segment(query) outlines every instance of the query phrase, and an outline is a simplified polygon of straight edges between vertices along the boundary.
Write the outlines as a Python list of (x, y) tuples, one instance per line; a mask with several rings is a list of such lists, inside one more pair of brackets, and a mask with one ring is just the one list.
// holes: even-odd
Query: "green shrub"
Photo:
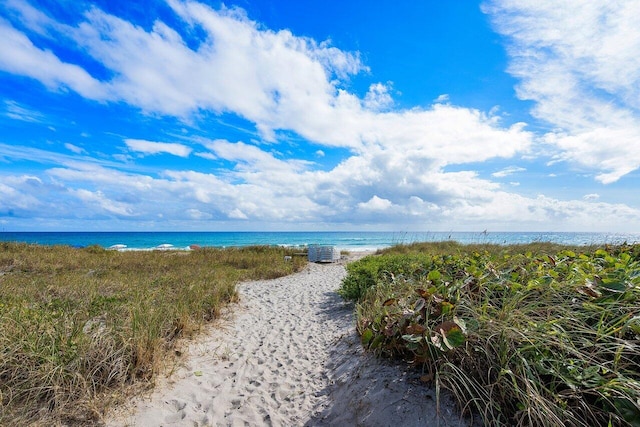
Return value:
[(360, 299), (368, 289), (373, 287), (381, 280), (386, 280), (389, 274), (407, 276), (414, 276), (424, 274), (426, 270), (432, 261), (430, 256), (422, 254), (401, 255), (393, 254), (394, 255), (376, 256), (368, 256), (358, 261), (347, 265), (347, 276), (343, 281), (338, 292), (342, 297), (348, 300), (356, 301)]
[[(514, 247), (461, 247), (449, 254), (420, 245), (421, 254), (406, 252), (405, 260), (382, 254), (364, 275), (361, 266), (352, 266), (344, 282), (360, 291), (356, 305), (358, 330), (365, 347), (378, 353), (403, 358), (424, 370), (423, 378), (453, 391), (464, 409), (474, 408), (488, 425), (540, 426), (553, 425), (591, 426), (596, 425), (640, 425), (640, 245), (597, 248), (571, 248), (539, 244)], [(358, 286), (358, 277), (364, 277), (366, 285)]]

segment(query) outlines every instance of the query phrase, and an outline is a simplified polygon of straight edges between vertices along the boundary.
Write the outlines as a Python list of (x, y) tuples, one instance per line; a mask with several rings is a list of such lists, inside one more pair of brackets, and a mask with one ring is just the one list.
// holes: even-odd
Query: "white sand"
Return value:
[(408, 371), (363, 353), (354, 330), (351, 305), (345, 303), (335, 292), (345, 274), (344, 265), (337, 264), (310, 264), (303, 272), (275, 280), (244, 283), (239, 288), (241, 299), (240, 306), (233, 307), (234, 315), (191, 344), (184, 357), (184, 361), (169, 378), (161, 380), (151, 395), (142, 397), (106, 421), (108, 426), (350, 426), (441, 426), (468, 425), (455, 413), (451, 401), (441, 399), (439, 415), (436, 408), (435, 391), (419, 382), (419, 373)]

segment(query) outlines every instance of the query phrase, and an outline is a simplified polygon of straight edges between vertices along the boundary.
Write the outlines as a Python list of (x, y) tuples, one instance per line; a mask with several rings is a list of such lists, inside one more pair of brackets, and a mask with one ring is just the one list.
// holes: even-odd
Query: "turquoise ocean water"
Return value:
[(398, 244), (405, 244), (420, 242), (453, 240), (462, 243), (481, 243), (512, 244), (536, 242), (550, 242), (574, 245), (633, 243), (640, 243), (640, 233), (570, 233), (548, 232), (0, 232), (0, 241), (10, 241), (32, 243), (47, 245), (67, 245), (77, 247), (97, 245), (107, 248), (116, 246), (122, 250), (148, 250), (160, 247), (175, 249), (188, 249), (191, 245), (218, 247), (238, 247), (256, 245), (305, 246), (315, 244), (336, 246), (340, 250), (361, 251), (379, 249)]

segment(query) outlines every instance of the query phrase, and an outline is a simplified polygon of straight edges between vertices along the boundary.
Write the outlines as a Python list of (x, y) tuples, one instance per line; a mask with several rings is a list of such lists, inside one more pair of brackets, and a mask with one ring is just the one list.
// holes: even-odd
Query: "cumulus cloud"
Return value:
[(242, 211), (238, 209), (234, 209), (228, 215), (230, 219), (248, 219), (247, 215), (245, 215)]
[(637, 24), (637, 18), (640, 14), (640, 3), (634, 0), (612, 2), (577, 2), (565, 0), (555, 2), (491, 0), (484, 5), (485, 12), (489, 13), (497, 30), (509, 39), (508, 50), (511, 60), (509, 71), (521, 81), (516, 90), (519, 98), (535, 101), (532, 114), (558, 128), (546, 137), (548, 142), (561, 150), (556, 158), (584, 166), (598, 172), (596, 178), (603, 183), (612, 183), (640, 166), (640, 37), (640, 28)]
[(331, 105), (337, 90), (332, 77), (343, 77), (364, 69), (356, 55), (341, 51), (324, 42), (318, 43), (311, 39), (296, 36), (286, 30), (276, 32), (263, 29), (234, 9), (215, 10), (199, 2), (169, 2), (176, 13), (188, 24), (206, 32), (206, 37), (195, 50), (191, 49), (177, 31), (161, 21), (156, 21), (152, 29), (147, 31), (126, 21), (96, 9), (89, 11), (84, 22), (76, 30), (76, 41), (96, 59), (114, 72), (115, 78), (109, 83), (120, 98), (147, 111), (186, 117), (202, 108), (219, 113), (232, 112), (254, 122), (264, 137), (272, 138), (272, 130), (283, 128), (304, 132), (303, 124), (298, 121), (312, 109), (326, 109), (325, 114), (333, 115)]
[(164, 221), (200, 222), (205, 221), (241, 221), (249, 223), (312, 224), (340, 224), (346, 221), (366, 221), (370, 224), (402, 223), (407, 228), (426, 225), (434, 230), (467, 227), (489, 228), (494, 230), (549, 229), (550, 224), (559, 229), (605, 229), (612, 232), (612, 226), (635, 224), (640, 226), (640, 211), (624, 205), (599, 202), (593, 194), (579, 200), (565, 201), (545, 196), (527, 197), (500, 189), (498, 184), (482, 178), (472, 171), (448, 172), (436, 170), (416, 176), (377, 170), (367, 166), (376, 161), (376, 156), (366, 159), (354, 155), (330, 171), (299, 170), (284, 163), (273, 174), (262, 170), (264, 162), (279, 161), (257, 147), (247, 158), (233, 151), (224, 152), (233, 143), (221, 142), (219, 152), (230, 161), (242, 165), (222, 174), (167, 170), (155, 176), (131, 172), (124, 172), (94, 164), (77, 162), (67, 166), (48, 169), (44, 178), (8, 176), (2, 176), (0, 207), (4, 212), (19, 212), (26, 217), (38, 216), (43, 206), (51, 207), (49, 213), (59, 218), (117, 218), (121, 220), (155, 221), (161, 214)]
[(50, 89), (62, 91), (69, 89), (74, 91), (87, 98), (94, 100), (105, 100), (110, 98), (108, 87), (92, 77), (89, 73), (79, 66), (62, 61), (50, 51), (36, 47), (26, 35), (17, 30), (6, 21), (0, 18), (0, 37), (3, 41), (3, 47), (0, 51), (0, 70), (29, 77), (37, 80)]
[(365, 210), (380, 211), (384, 211), (390, 208), (392, 205), (391, 201), (381, 198), (375, 195), (368, 201), (363, 203), (359, 203), (358, 206), (361, 209)]
[(100, 191), (93, 192), (83, 189), (75, 190), (75, 195), (85, 203), (92, 204), (96, 204), (100, 209), (112, 214), (120, 216), (129, 216), (133, 214), (129, 206), (125, 203), (112, 200), (107, 197)]
[(364, 99), (364, 104), (366, 108), (373, 110), (382, 110), (387, 109), (393, 106), (394, 101), (389, 92), (389, 85), (385, 85), (381, 83), (377, 83), (371, 85)]
[[(72, 37), (81, 51), (86, 53), (112, 73), (107, 81), (98, 81), (76, 65), (62, 63), (53, 53), (35, 47), (25, 35), (13, 29), (14, 38), (19, 38), (35, 52), (29, 68), (12, 68), (7, 71), (29, 76), (55, 88), (65, 86), (91, 99), (121, 100), (147, 112), (177, 116), (186, 120), (199, 111), (236, 114), (252, 122), (265, 140), (275, 141), (275, 131), (280, 129), (292, 131), (311, 141), (330, 146), (341, 146), (361, 151), (375, 144), (392, 145), (408, 143), (434, 148), (432, 157), (447, 158), (451, 149), (454, 158), (462, 152), (483, 153), (485, 144), (491, 146), (486, 152), (494, 154), (495, 140), (507, 148), (499, 156), (509, 156), (528, 147), (531, 137), (519, 124), (503, 130), (497, 117), (474, 110), (437, 104), (432, 108), (382, 112), (393, 104), (388, 84), (374, 83), (363, 100), (339, 87), (341, 78), (366, 70), (357, 53), (344, 52), (324, 42), (296, 36), (286, 30), (276, 32), (263, 28), (236, 9), (213, 9), (201, 3), (170, 1), (171, 8), (189, 25), (206, 33), (196, 47), (190, 47), (177, 30), (159, 20), (148, 30), (95, 8), (89, 10), (77, 27), (66, 28), (67, 36)], [(77, 78), (69, 77), (58, 68), (72, 68)], [(79, 73), (87, 78), (81, 85)], [(8, 64), (16, 62), (7, 57)], [(446, 159), (443, 163), (459, 161)], [(487, 157), (482, 153), (479, 162)], [(475, 131), (483, 128), (482, 135)]]
[(2, 182), (0, 182), (0, 211), (1, 215), (13, 216), (20, 212), (24, 212), (39, 208), (42, 205), (36, 196), (37, 192), (32, 190), (42, 185), (42, 181), (38, 177), (30, 175), (15, 176), (10, 175), (2, 177)]
[(190, 147), (181, 144), (175, 143), (158, 142), (136, 139), (126, 139), (124, 142), (130, 150), (147, 154), (153, 154), (166, 153), (181, 157), (188, 157), (192, 150)]

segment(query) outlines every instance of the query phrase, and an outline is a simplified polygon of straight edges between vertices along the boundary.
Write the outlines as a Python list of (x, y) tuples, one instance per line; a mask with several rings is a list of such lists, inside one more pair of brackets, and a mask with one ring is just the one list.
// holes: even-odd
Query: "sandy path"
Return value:
[(345, 274), (343, 264), (310, 264), (303, 272), (275, 280), (244, 283), (239, 288), (241, 299), (240, 307), (234, 307), (234, 316), (189, 346), (188, 356), (169, 379), (163, 380), (152, 394), (133, 403), (129, 409), (107, 420), (107, 426), (315, 426), (319, 425), (414, 426), (438, 426), (465, 425), (454, 412), (449, 401), (441, 402), (440, 415), (436, 412), (435, 393), (417, 381), (417, 374), (406, 372), (362, 353), (354, 332), (351, 306), (343, 302), (335, 292)]

